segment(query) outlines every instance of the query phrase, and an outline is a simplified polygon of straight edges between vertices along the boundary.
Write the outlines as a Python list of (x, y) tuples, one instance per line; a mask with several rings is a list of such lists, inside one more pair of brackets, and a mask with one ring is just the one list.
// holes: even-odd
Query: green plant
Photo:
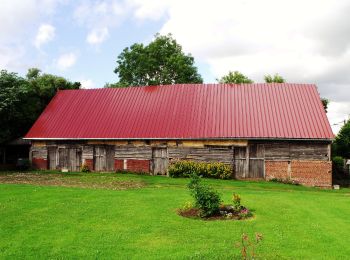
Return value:
[(230, 179), (232, 176), (232, 169), (230, 166), (223, 163), (217, 162), (212, 163), (181, 160), (172, 163), (169, 168), (169, 177), (189, 177), (193, 174), (209, 178), (226, 179)]
[(189, 190), (190, 188), (191, 194), (195, 200), (195, 206), (199, 208), (200, 210), (200, 216), (203, 217), (208, 217), (214, 215), (219, 212), (219, 209), (221, 200), (220, 196), (217, 191), (215, 191), (209, 187), (202, 184), (201, 181), (200, 177), (196, 174), (192, 174), (190, 183), (188, 185)]
[(332, 161), (335, 167), (339, 169), (343, 169), (344, 167), (344, 158), (340, 156), (334, 156), (332, 159)]
[(255, 233), (255, 238), (253, 241), (250, 239), (248, 234), (244, 233), (241, 235), (241, 239), (240, 242), (236, 244), (236, 247), (240, 248), (242, 259), (246, 260), (250, 259), (254, 259), (256, 258), (256, 254), (255, 250), (257, 245), (262, 241), (263, 237), (261, 233)]
[(82, 164), (81, 168), (81, 172), (86, 172), (84, 173), (90, 172), (90, 170), (89, 166), (85, 163), (83, 164)]
[(242, 208), (241, 203), (241, 197), (237, 194), (233, 194), (232, 200), (233, 202), (233, 206), (235, 211), (239, 211)]

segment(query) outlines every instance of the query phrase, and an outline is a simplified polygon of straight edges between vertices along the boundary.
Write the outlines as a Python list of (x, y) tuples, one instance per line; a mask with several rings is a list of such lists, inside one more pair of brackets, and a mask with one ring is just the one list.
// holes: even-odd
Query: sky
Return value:
[(278, 73), (291, 83), (316, 83), (321, 96), (330, 100), (328, 116), (333, 130), (336, 134), (344, 120), (350, 117), (350, 0), (218, 0), (214, 1), (194, 0), (102, 0), (98, 1), (60, 0), (0, 0), (0, 68), (25, 75), (28, 68), (35, 67), (40, 68), (43, 72), (59, 75), (73, 81), (81, 81), (83, 88), (98, 88), (118, 80), (117, 76), (113, 71), (116, 66), (117, 57), (123, 49), (137, 42), (146, 44), (153, 40), (155, 33), (167, 34), (171, 33), (186, 53), (192, 54), (205, 83), (215, 83), (217, 79), (231, 71), (238, 70), (256, 82), (263, 82), (264, 75)]

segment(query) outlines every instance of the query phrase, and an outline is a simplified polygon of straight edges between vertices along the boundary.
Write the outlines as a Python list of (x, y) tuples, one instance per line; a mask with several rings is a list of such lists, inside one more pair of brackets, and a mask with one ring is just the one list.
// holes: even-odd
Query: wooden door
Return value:
[(152, 149), (153, 165), (153, 174), (156, 175), (166, 175), (167, 173), (169, 161), (168, 159), (168, 155), (167, 148), (154, 148)]
[(105, 171), (106, 169), (106, 151), (105, 147), (99, 146), (95, 146), (94, 149), (94, 157), (93, 155), (94, 163), (94, 170), (97, 171)]
[(71, 171), (75, 172), (76, 171), (80, 171), (80, 170), (82, 163), (82, 149), (80, 148), (69, 148), (68, 151), (68, 170)]
[(58, 154), (59, 161), (58, 163), (59, 169), (68, 169), (68, 149), (66, 148), (59, 148), (58, 151), (59, 156)]
[(53, 146), (48, 146), (48, 156), (49, 168), (50, 170), (54, 170), (57, 169), (57, 147)]
[(94, 149), (94, 170), (97, 171), (114, 171), (114, 146), (95, 146)]
[(251, 144), (249, 148), (249, 169), (247, 177), (250, 178), (257, 179), (264, 178), (264, 146), (259, 144)]
[(58, 168), (61, 169), (68, 169), (68, 170), (73, 172), (80, 171), (80, 170), (82, 163), (82, 149), (77, 147), (63, 147), (58, 149)]
[(235, 178), (243, 178), (245, 177), (246, 167), (246, 147), (234, 147), (234, 172)]

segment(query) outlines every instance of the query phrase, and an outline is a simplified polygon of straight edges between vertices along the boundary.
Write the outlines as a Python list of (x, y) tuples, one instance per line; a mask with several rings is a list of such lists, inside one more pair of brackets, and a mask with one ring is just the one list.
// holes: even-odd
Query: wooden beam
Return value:
[(243, 175), (244, 179), (245, 178), (248, 176), (249, 170), (249, 146), (250, 145), (246, 146), (246, 157), (245, 161), (246, 159), (245, 169)]

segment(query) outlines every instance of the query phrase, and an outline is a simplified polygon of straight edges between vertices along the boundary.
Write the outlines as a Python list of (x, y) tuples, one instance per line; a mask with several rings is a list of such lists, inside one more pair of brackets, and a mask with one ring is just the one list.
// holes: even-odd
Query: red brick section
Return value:
[(275, 178), (278, 179), (286, 179), (289, 177), (288, 174), (288, 161), (266, 161), (265, 164), (265, 178), (268, 180)]
[(114, 169), (120, 171), (124, 170), (123, 169), (124, 160), (115, 159), (114, 162)]
[(93, 159), (85, 159), (85, 163), (88, 167), (90, 171), (93, 171)]
[(150, 172), (150, 160), (140, 160), (128, 159), (127, 162), (127, 171), (138, 172)]
[(33, 169), (42, 170), (46, 170), (48, 169), (47, 160), (42, 158), (32, 158), (32, 167)]
[(327, 187), (331, 187), (332, 183), (332, 163), (329, 161), (292, 161), (291, 169), (292, 171), (292, 179), (304, 185), (310, 186)]
[(290, 167), (290, 176), (288, 176), (288, 161), (265, 161), (265, 178), (268, 180), (275, 178), (280, 179), (289, 179), (297, 182), (304, 185), (308, 186), (327, 187), (331, 187), (332, 183), (332, 163), (329, 161), (306, 161), (292, 160)]

